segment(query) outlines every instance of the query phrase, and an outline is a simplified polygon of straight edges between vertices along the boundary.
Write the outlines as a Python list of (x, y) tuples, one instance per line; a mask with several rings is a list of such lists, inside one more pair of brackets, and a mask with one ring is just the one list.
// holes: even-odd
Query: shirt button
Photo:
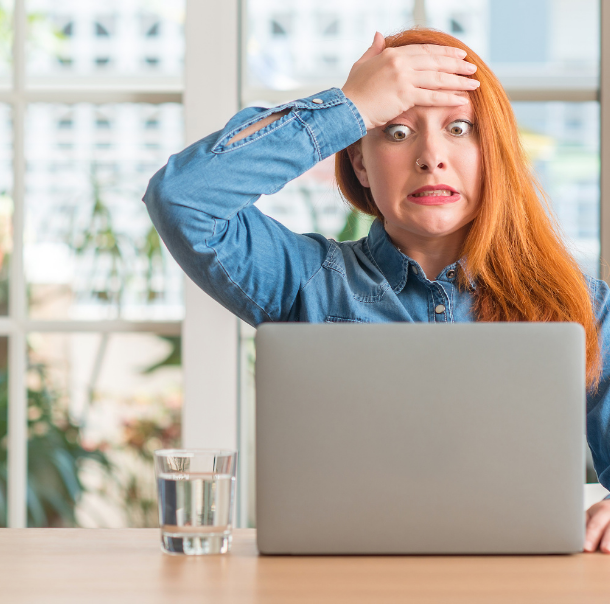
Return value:
[(441, 304), (435, 307), (435, 312), (438, 314), (440, 314), (444, 312), (445, 310), (445, 306)]
[(447, 271), (447, 278), (452, 279), (455, 275), (455, 270), (451, 269), (452, 270)]
[(314, 98), (313, 100), (312, 98), (312, 103), (318, 104), (322, 104), (324, 102), (323, 100), (318, 98)]
[(417, 275), (418, 274), (418, 270), (417, 267), (413, 266), (412, 267), (412, 272)]

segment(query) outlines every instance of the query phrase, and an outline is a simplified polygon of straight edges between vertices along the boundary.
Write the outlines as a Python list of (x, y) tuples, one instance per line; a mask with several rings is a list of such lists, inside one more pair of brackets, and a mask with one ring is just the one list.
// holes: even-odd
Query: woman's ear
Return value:
[(368, 177), (363, 161), (363, 157), (361, 145), (360, 143), (348, 146), (347, 150), (354, 172), (360, 183), (364, 187), (370, 188)]

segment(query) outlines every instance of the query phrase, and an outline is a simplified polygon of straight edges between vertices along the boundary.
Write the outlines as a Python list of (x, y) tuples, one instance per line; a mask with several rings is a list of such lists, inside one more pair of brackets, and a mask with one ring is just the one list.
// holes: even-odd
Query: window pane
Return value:
[(8, 314), (9, 277), (10, 259), (12, 251), (12, 219), (13, 211), (12, 188), (13, 181), (12, 164), (13, 151), (11, 111), (8, 104), (0, 103), (0, 316)]
[[(447, 32), (461, 39), (490, 64), (505, 85), (515, 88), (554, 88), (578, 86), (592, 88), (598, 86), (599, 54), (599, 0), (513, 0), (425, 0), (426, 25)], [(288, 90), (306, 86), (322, 89), (342, 85), (352, 65), (370, 44), (375, 29), (386, 35), (413, 26), (413, 1), (369, 3), (362, 0), (329, 4), (320, 2), (300, 3), (275, 0), (248, 0), (247, 54), (248, 58), (246, 86)]]
[(13, 0), (0, 0), (0, 87), (6, 87), (11, 86), (12, 47), (13, 39), (13, 8), (14, 4)]
[(6, 527), (7, 523), (7, 453), (8, 441), (7, 437), (8, 417), (8, 390), (7, 386), (8, 380), (7, 370), (8, 366), (8, 338), (4, 337), (0, 337), (0, 527)]
[(31, 83), (56, 85), (63, 80), (88, 79), (97, 84), (106, 79), (133, 84), (134, 76), (143, 81), (149, 80), (157, 85), (162, 84), (180, 86), (183, 72), (184, 42), (183, 38), (184, 0), (135, 0), (128, 2), (120, 0), (108, 0), (102, 4), (77, 0), (28, 0), (28, 49), (27, 68)]
[(598, 83), (600, 40), (599, 0), (511, 0), (426, 0), (427, 25), (449, 33), (463, 40), (489, 64), (506, 86), (516, 87), (557, 88), (567, 86), (597, 87)]
[(183, 146), (182, 105), (119, 104), (97, 105), (86, 103), (71, 105), (37, 103), (29, 106), (26, 119), (26, 222), (24, 255), (31, 317), (49, 319), (94, 319), (177, 320), (183, 317), (182, 285), (184, 275), (164, 247), (149, 218), (142, 197), (150, 178), (167, 160), (168, 156)]
[(569, 245), (584, 272), (594, 277), (599, 277), (600, 238), (599, 231), (600, 196), (600, 177), (599, 136), (600, 129), (599, 102), (567, 103), (560, 102), (534, 103), (517, 102), (513, 104), (525, 148), (529, 155), (540, 184), (550, 198)]
[(331, 3), (319, 1), (306, 3), (295, 0), (248, 0), (247, 7), (248, 13), (246, 85), (251, 87), (287, 90), (305, 86), (315, 86), (321, 89), (343, 84), (352, 65), (371, 44), (375, 29), (386, 33), (412, 26), (413, 0), (388, 0), (376, 3), (364, 0), (343, 0)]
[(176, 337), (160, 337), (153, 334), (69, 334), (31, 333), (28, 338), (29, 367), (28, 374), (28, 417), (29, 429), (28, 458), (28, 526), (140, 527), (157, 525), (156, 497), (152, 452), (157, 448), (179, 446), (182, 385), (180, 362), (180, 339)]

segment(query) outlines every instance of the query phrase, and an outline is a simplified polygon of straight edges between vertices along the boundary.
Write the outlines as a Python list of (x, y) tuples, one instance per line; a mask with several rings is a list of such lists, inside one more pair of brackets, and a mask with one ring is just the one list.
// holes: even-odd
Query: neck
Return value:
[(460, 253), (470, 226), (469, 224), (451, 234), (438, 237), (425, 237), (405, 231), (396, 232), (386, 225), (386, 230), (393, 244), (404, 254), (408, 256), (420, 265), (428, 279), (435, 280), (439, 274), (444, 268), (460, 259)]

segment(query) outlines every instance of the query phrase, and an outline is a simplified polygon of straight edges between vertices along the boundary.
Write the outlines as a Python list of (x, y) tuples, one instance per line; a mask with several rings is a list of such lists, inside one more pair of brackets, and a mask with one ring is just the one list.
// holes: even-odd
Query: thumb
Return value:
[(359, 62), (368, 60), (379, 54), (384, 50), (385, 46), (385, 38), (381, 33), (376, 31), (372, 45), (367, 50), (358, 61)]

